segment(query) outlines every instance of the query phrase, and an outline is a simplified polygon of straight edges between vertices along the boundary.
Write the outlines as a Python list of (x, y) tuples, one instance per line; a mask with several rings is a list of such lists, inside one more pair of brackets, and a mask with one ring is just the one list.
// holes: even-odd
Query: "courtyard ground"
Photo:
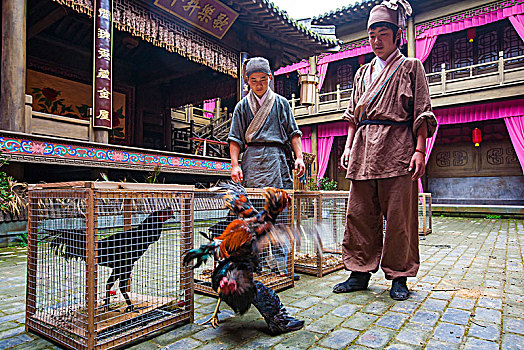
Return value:
[[(304, 330), (274, 337), (267, 334), (267, 326), (254, 307), (246, 315), (236, 316), (223, 304), (220, 316), (222, 322), (219, 329), (198, 325), (213, 312), (216, 299), (197, 295), (195, 301), (195, 323), (181, 326), (157, 336), (133, 345), (132, 349), (226, 349), (230, 348), (247, 349), (381, 349), (524, 349), (524, 220), (433, 217), (433, 234), (420, 238), (421, 267), (417, 277), (407, 280), (413, 295), (406, 301), (393, 301), (388, 295), (389, 285), (380, 271), (373, 276), (368, 290), (349, 294), (335, 294), (331, 291), (334, 284), (347, 279), (348, 273), (341, 271), (319, 278), (303, 275), (294, 288), (278, 293), (287, 309), (297, 317), (307, 320)], [(59, 348), (45, 340), (24, 330), (26, 255), (25, 248), (7, 248), (0, 251), (0, 349), (44, 349)]]

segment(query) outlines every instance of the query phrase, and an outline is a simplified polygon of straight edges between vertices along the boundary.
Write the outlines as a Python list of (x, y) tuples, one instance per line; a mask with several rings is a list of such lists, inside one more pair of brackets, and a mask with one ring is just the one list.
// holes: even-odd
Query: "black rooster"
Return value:
[[(110, 292), (113, 285), (119, 280), (119, 288), (127, 303), (126, 313), (133, 311), (133, 306), (126, 290), (135, 262), (139, 260), (151, 245), (159, 240), (164, 222), (173, 216), (173, 210), (169, 207), (152, 213), (137, 226), (129, 230), (113, 234), (97, 242), (97, 264), (103, 266), (110, 267), (112, 272), (106, 283), (106, 294), (104, 302), (105, 308), (109, 311)], [(44, 229), (42, 233), (49, 233), (43, 240), (50, 240), (50, 245), (56, 254), (68, 259), (80, 259), (86, 261), (87, 255), (86, 230), (68, 229)]]
[(291, 204), (291, 199), (284, 189), (265, 188), (264, 196), (265, 200), (264, 208), (259, 212), (252, 206), (244, 189), (239, 185), (231, 183), (221, 184), (221, 189), (226, 191), (222, 196), (228, 208), (242, 219), (235, 219), (227, 226), (221, 235), (215, 238), (214, 242), (200, 246), (200, 248), (189, 251), (184, 258), (185, 265), (196, 258), (195, 268), (199, 266), (218, 250), (218, 255), (221, 260), (217, 267), (212, 271), (212, 288), (218, 293), (219, 298), (215, 311), (210, 319), (203, 324), (210, 323), (214, 327), (218, 326), (218, 310), (222, 300), (236, 312), (240, 314), (246, 313), (252, 303), (259, 310), (265, 319), (272, 333), (279, 333), (293, 331), (302, 328), (304, 322), (293, 318), (288, 315), (275, 292), (258, 281), (254, 281), (253, 273), (259, 271), (258, 256), (258, 251), (269, 239), (278, 241), (285, 240), (289, 241), (290, 230), (278, 228), (274, 225), (277, 217), (283, 210)]

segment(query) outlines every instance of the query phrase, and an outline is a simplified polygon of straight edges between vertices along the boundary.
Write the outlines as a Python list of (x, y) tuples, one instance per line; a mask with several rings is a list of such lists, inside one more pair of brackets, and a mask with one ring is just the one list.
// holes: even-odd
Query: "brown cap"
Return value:
[(368, 21), (367, 29), (373, 24), (380, 22), (384, 22), (391, 23), (403, 29), (406, 27), (406, 18), (412, 14), (412, 9), (410, 5), (407, 0), (386, 0), (381, 4), (376, 6), (371, 10)]

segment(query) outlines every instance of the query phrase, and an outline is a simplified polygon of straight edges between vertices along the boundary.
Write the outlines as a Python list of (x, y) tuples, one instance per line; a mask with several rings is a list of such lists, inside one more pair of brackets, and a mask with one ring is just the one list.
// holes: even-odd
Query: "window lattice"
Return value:
[(503, 49), (505, 58), (519, 56), (524, 55), (524, 41), (520, 37), (513, 27), (514, 26), (508, 26), (504, 28), (503, 37)]
[(495, 30), (485, 32), (481, 33), (478, 37), (478, 63), (483, 63), (487, 62), (496, 61), (498, 57), (498, 32)]
[(337, 84), (341, 85), (340, 86), (340, 89), (349, 89), (352, 87), (353, 73), (353, 67), (349, 64), (345, 64), (340, 66), (337, 68)]
[(449, 41), (442, 41), (437, 43), (436, 43), (431, 53), (430, 59), (431, 67), (430, 72), (440, 72), (442, 63), (446, 63), (446, 68), (449, 68), (450, 62), (450, 58)]
[(473, 64), (473, 44), (469, 43), (466, 37), (457, 39), (454, 43), (454, 58), (452, 63), (454, 68), (458, 68), (471, 65)]

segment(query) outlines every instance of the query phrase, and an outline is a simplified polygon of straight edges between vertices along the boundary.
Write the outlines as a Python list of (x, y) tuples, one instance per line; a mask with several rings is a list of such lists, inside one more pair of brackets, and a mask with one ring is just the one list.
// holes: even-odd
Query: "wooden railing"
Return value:
[[(500, 51), (498, 60), (452, 69), (447, 69), (443, 63), (440, 72), (430, 73), (426, 75), (428, 79), (431, 97), (436, 98), (440, 96), (470, 92), (491, 87), (506, 86), (522, 83), (524, 83), (524, 55), (506, 58), (504, 58), (504, 52)], [(317, 94), (316, 103), (311, 106), (306, 106), (300, 105), (300, 99), (293, 94), (289, 101), (295, 117), (305, 117), (318, 114), (341, 111), (346, 109), (351, 95), (352, 89), (341, 89), (339, 84), (335, 91)]]

